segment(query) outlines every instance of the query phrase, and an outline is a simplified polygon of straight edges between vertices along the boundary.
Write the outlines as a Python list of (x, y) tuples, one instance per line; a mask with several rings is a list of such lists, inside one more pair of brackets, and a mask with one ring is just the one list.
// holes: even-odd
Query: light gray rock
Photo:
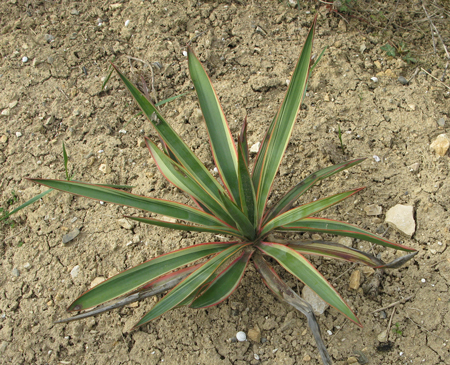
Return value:
[(75, 228), (75, 229), (63, 236), (62, 240), (63, 244), (66, 244), (74, 239), (79, 235), (80, 231), (78, 228)]
[(440, 156), (444, 156), (447, 152), (450, 146), (450, 139), (447, 134), (441, 134), (431, 143), (430, 148), (433, 150)]
[(74, 278), (78, 277), (80, 271), (80, 267), (81, 266), (77, 265), (74, 267), (73, 268), (70, 273), (71, 277)]
[(315, 314), (319, 315), (323, 314), (325, 310), (329, 307), (328, 303), (327, 303), (320, 298), (314, 291), (307, 286), (305, 285), (302, 291), (302, 298), (308, 302), (312, 307)]
[(386, 216), (385, 222), (393, 226), (404, 234), (410, 237), (414, 234), (415, 230), (415, 221), (413, 215), (414, 210), (413, 206), (410, 206), (398, 204), (387, 211)]
[(131, 222), (125, 218), (120, 218), (122, 219), (118, 219), (117, 221), (121, 227), (122, 227), (129, 230), (133, 229), (134, 225), (134, 222)]
[(381, 214), (382, 214), (382, 207), (378, 205), (373, 204), (364, 208), (365, 211), (368, 216), (377, 216)]

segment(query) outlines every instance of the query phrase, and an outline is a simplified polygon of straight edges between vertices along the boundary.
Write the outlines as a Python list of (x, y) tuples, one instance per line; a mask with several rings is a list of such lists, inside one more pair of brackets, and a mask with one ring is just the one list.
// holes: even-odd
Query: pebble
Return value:
[(44, 37), (47, 43), (49, 43), (53, 42), (55, 38), (54, 36), (49, 34), (45, 34)]
[(10, 113), (9, 109), (4, 109), (3, 111), (2, 109), (1, 115), (8, 116), (10, 115)]
[(71, 277), (74, 278), (78, 277), (80, 271), (80, 267), (81, 266), (77, 265), (74, 267), (73, 268), (70, 273)]
[(139, 140), (138, 138), (138, 147), (144, 148), (145, 146), (146, 148), (146, 144), (144, 139), (140, 138)]
[(351, 237), (342, 237), (338, 239), (338, 243), (351, 248), (353, 245), (353, 241)]
[(72, 9), (70, 13), (72, 14), (70, 15), (79, 15), (79, 11), (75, 9)]
[(349, 365), (358, 363), (358, 359), (356, 357), (352, 356), (347, 359), (347, 364)]
[(390, 70), (392, 69), (387, 69), (385, 72), (385, 76), (392, 78), (396, 78), (396, 75), (395, 75), (394, 71)]
[(78, 228), (75, 228), (75, 229), (68, 233), (64, 235), (63, 236), (62, 240), (63, 244), (66, 244), (74, 239), (79, 235), (80, 231)]
[(184, 57), (187, 57), (188, 55), (187, 51), (183, 51), (182, 53)]
[(378, 341), (381, 342), (386, 342), (387, 340), (387, 330), (385, 330), (381, 332), (377, 337)]
[(99, 169), (103, 174), (107, 174), (111, 173), (111, 167), (109, 165), (105, 164), (101, 164), (99, 168)]
[(8, 139), (7, 135), (2, 135), (0, 138), (0, 143), (7, 143)]
[(309, 362), (311, 359), (311, 358), (307, 353), (303, 358), (302, 360), (305, 362)]
[(254, 353), (254, 356), (255, 360), (260, 360), (260, 358), (258, 354)]
[(118, 133), (125, 134), (128, 132), (126, 130), (122, 129), (118, 131), (120, 132)]
[(437, 122), (438, 126), (443, 127), (444, 127), (446, 122), (445, 118), (439, 118)]
[(447, 152), (450, 146), (450, 139), (447, 134), (441, 134), (431, 143), (430, 148), (432, 149), (440, 156), (444, 156)]
[(420, 167), (420, 164), (416, 162), (416, 163), (411, 164), (413, 165), (408, 166), (409, 171), (412, 172), (418, 172)]
[(373, 205), (366, 206), (364, 209), (364, 210), (368, 216), (377, 216), (381, 214), (382, 214), (382, 208), (381, 206), (372, 204)]
[(118, 224), (122, 227), (129, 230), (133, 229), (134, 225), (134, 221), (133, 223), (129, 221), (129, 220), (125, 218), (122, 218), (117, 220)]
[(18, 277), (20, 276), (20, 272), (17, 268), (13, 268), (12, 273), (12, 274), (14, 277)]
[(414, 210), (413, 206), (410, 206), (398, 204), (393, 207), (387, 211), (386, 215), (385, 222), (390, 224), (400, 231), (406, 235), (410, 237), (414, 234), (415, 230), (415, 223), (413, 215)]
[(177, 223), (177, 219), (175, 218), (168, 217), (164, 216), (165, 217), (161, 217), (160, 220), (163, 221), (171, 223)]
[(376, 60), (375, 62), (374, 60), (374, 65), (375, 65), (377, 69), (381, 69), (382, 67), (381, 63), (379, 62), (381, 61)]
[(371, 80), (376, 83), (377, 81), (378, 83), (378, 78), (374, 76), (375, 77), (371, 77)]
[(28, 57), (24, 56), (23, 58), (22, 56), (22, 62), (24, 63), (28, 62)]
[(101, 283), (105, 281), (107, 279), (104, 277), (97, 277), (90, 283), (90, 287), (91, 289)]
[(373, 156), (373, 157), (375, 161), (376, 162), (380, 162), (381, 161), (380, 157), (379, 157), (376, 155)]
[(307, 286), (305, 285), (302, 291), (302, 298), (308, 302), (312, 307), (314, 312), (316, 315), (320, 315), (324, 313), (327, 308), (329, 307), (328, 303), (327, 303), (320, 298), (314, 291)]
[(236, 338), (239, 342), (243, 342), (246, 341), (247, 336), (246, 336), (245, 332), (241, 331), (240, 331), (236, 334)]
[(15, 136), (19, 138), (23, 135), (21, 134), (23, 133), (19, 132), (14, 133), (17, 135)]
[(126, 20), (125, 23), (125, 27), (128, 27), (129, 23), (130, 25), (130, 20)]
[(111, 4), (110, 7), (112, 10), (118, 9), (122, 7), (122, 4), (120, 3), (113, 3), (115, 4)]
[(261, 142), (256, 142), (258, 143), (253, 144), (250, 149), (250, 153), (258, 153), (261, 145)]
[(261, 332), (258, 326), (256, 326), (248, 331), (248, 338), (252, 341), (258, 343), (262, 342), (261, 341)]
[(349, 288), (353, 290), (355, 290), (359, 289), (361, 282), (361, 274), (360, 270), (354, 270), (351, 275), (350, 277)]
[(23, 267), (28, 270), (31, 266), (32, 265), (28, 262), (24, 264)]
[(401, 76), (400, 77), (399, 75), (398, 80), (402, 85), (408, 85), (408, 81), (405, 77)]

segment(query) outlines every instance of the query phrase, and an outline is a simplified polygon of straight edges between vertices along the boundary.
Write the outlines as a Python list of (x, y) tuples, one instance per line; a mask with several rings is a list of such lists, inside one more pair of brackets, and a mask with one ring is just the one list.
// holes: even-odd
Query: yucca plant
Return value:
[(410, 248), (390, 242), (369, 232), (343, 222), (311, 216), (357, 193), (360, 189), (351, 190), (295, 207), (294, 203), (314, 184), (336, 173), (362, 162), (362, 157), (317, 171), (293, 187), (280, 201), (268, 208), (267, 203), (275, 178), (293, 128), (306, 87), (310, 70), (312, 46), (315, 25), (314, 21), (291, 79), (284, 101), (269, 127), (250, 172), (245, 120), (236, 144), (233, 138), (216, 94), (205, 71), (191, 49), (188, 50), (189, 71), (195, 87), (208, 131), (213, 158), (220, 177), (219, 182), (201, 162), (166, 121), (154, 105), (116, 68), (118, 74), (159, 135), (162, 148), (148, 138), (147, 145), (156, 164), (165, 178), (192, 198), (195, 207), (171, 201), (135, 195), (119, 189), (74, 181), (58, 180), (32, 179), (36, 183), (84, 197), (136, 208), (156, 214), (172, 218), (172, 222), (151, 217), (127, 217), (138, 222), (180, 230), (206, 232), (236, 237), (235, 241), (202, 243), (161, 255), (108, 279), (82, 295), (69, 306), (68, 311), (82, 311), (128, 295), (114, 304), (104, 306), (62, 321), (81, 318), (171, 289), (135, 326), (140, 326), (177, 307), (203, 308), (221, 303), (237, 288), (251, 259), (265, 283), (279, 299), (285, 301), (306, 315), (316, 340), (324, 363), (329, 364), (331, 360), (321, 339), (318, 325), (310, 305), (296, 294), (276, 273), (267, 258), (272, 259), (313, 290), (323, 299), (359, 326), (359, 320), (333, 287), (308, 260), (304, 255), (317, 255), (360, 263), (375, 268), (391, 268), (400, 266), (416, 253), (408, 254), (401, 259), (388, 264), (369, 254), (335, 243), (319, 241), (285, 241), (273, 239), (272, 232), (317, 232), (345, 236), (404, 251), (415, 251)]

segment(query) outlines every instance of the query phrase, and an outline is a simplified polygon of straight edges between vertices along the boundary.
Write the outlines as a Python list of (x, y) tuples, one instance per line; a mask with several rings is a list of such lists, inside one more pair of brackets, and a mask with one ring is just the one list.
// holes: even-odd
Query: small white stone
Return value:
[(73, 268), (70, 273), (71, 277), (74, 278), (78, 277), (80, 271), (80, 267), (81, 266), (77, 265), (74, 267)]
[(371, 77), (371, 80), (374, 82), (378, 82), (378, 78), (376, 77)]
[(240, 331), (236, 334), (236, 338), (239, 342), (243, 342), (246, 341), (246, 336), (245, 332), (241, 331)]
[(430, 148), (436, 152), (439, 156), (443, 156), (446, 154), (450, 147), (450, 139), (448, 135), (446, 134), (441, 134), (431, 143)]
[(320, 315), (324, 313), (325, 311), (329, 306), (326, 302), (322, 300), (322, 298), (315, 293), (311, 288), (305, 285), (302, 290), (302, 298), (310, 304), (313, 309), (315, 315)]
[(385, 222), (390, 224), (400, 231), (406, 235), (410, 237), (414, 234), (416, 227), (414, 217), (414, 207), (405, 205), (398, 204), (388, 210), (386, 214)]
[(122, 219), (118, 219), (117, 221), (120, 226), (128, 230), (129, 230), (133, 229), (135, 225), (134, 221), (131, 221), (125, 218), (120, 218)]
[(427, 282), (426, 281), (426, 279), (422, 278), (421, 281), (423, 283)]
[(373, 157), (376, 162), (380, 162), (382, 160), (376, 155), (373, 156)]
[(28, 62), (28, 57), (24, 56), (22, 59), (23, 64), (24, 63)]
[(96, 286), (105, 281), (107, 279), (104, 277), (97, 277), (91, 282), (90, 287), (91, 289)]
[(16, 134), (16, 138), (17, 136), (18, 138), (22, 136), (22, 134), (23, 133), (19, 132), (14, 133)]
[(214, 174), (217, 174), (218, 172), (217, 166), (216, 168), (215, 166), (213, 170)]
[(258, 153), (261, 145), (261, 142), (256, 142), (258, 143), (253, 144), (250, 149), (250, 153)]
[(184, 57), (187, 57), (188, 55), (189, 54), (185, 51), (182, 52), (182, 53)]
[(3, 111), (2, 109), (1, 115), (7, 116), (11, 114), (10, 113), (9, 109), (4, 109)]
[(377, 336), (378, 341), (381, 342), (386, 342), (388, 338), (387, 332), (388, 331), (384, 330)]
[(125, 27), (129, 27), (128, 26), (130, 22), (130, 20), (126, 20), (125, 23)]
[(122, 129), (118, 131), (120, 132), (119, 133), (125, 134), (128, 132), (126, 130)]
[(102, 205), (106, 204), (102, 201), (98, 202)]
[(111, 173), (111, 169), (109, 165), (105, 164), (101, 164), (99, 168), (99, 169), (103, 174), (107, 174)]
[(99, 150), (98, 152), (99, 154), (104, 152), (104, 150)]
[(331, 330), (327, 330), (327, 334), (330, 336), (333, 334)]
[(260, 358), (258, 354), (254, 353), (254, 356), (255, 360), (260, 360)]

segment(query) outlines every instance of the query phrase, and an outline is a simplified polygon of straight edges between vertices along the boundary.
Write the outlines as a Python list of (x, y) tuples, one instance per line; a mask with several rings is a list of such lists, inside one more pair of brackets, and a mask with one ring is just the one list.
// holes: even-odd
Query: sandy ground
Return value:
[[(28, 182), (25, 177), (65, 178), (62, 154), (62, 141), (66, 146), (75, 180), (133, 185), (133, 193), (187, 202), (158, 172), (143, 145), (143, 136), (156, 137), (115, 75), (109, 81), (104, 92), (101, 88), (112, 60), (137, 83), (143, 76), (155, 102), (190, 90), (187, 95), (161, 107), (162, 113), (209, 168), (213, 168), (206, 134), (183, 53), (189, 40), (209, 73), (222, 102), (233, 134), (237, 135), (244, 117), (248, 116), (250, 145), (261, 140), (281, 101), (314, 14), (320, 11), (314, 54), (329, 46), (322, 60), (314, 72), (271, 198), (275, 198), (313, 171), (355, 157), (368, 156), (363, 164), (321, 183), (304, 197), (305, 201), (366, 185), (361, 194), (325, 212), (324, 216), (344, 220), (419, 250), (419, 254), (403, 268), (382, 274), (378, 295), (349, 289), (349, 278), (356, 269), (362, 271), (362, 285), (372, 280), (374, 272), (342, 262), (313, 258), (312, 262), (334, 284), (359, 317), (365, 328), (357, 327), (331, 308), (318, 318), (328, 349), (336, 364), (429, 364), (450, 364), (450, 297), (447, 284), (450, 279), (450, 215), (449, 152), (440, 157), (429, 145), (450, 127), (450, 89), (424, 71), (440, 79), (447, 61), (438, 33), (431, 37), (430, 24), (421, 5), (411, 2), (343, 1), (354, 6), (349, 13), (337, 13), (315, 2), (301, 1), (300, 8), (292, 8), (287, 1), (91, 1), (42, 1), (4, 0), (0, 5), (0, 112), (1, 208), (10, 210), (46, 189)], [(55, 325), (54, 320), (68, 315), (64, 309), (98, 277), (107, 277), (170, 250), (218, 238), (207, 234), (181, 233), (138, 224), (126, 230), (118, 220), (133, 210), (53, 192), (0, 226), (1, 257), (0, 276), (0, 362), (6, 364), (321, 364), (314, 342), (304, 317), (272, 297), (253, 268), (249, 268), (238, 290), (219, 306), (205, 310), (177, 309), (136, 330), (129, 331), (155, 302), (149, 300), (82, 321)], [(414, 207), (415, 231), (411, 238), (385, 223), (386, 211), (398, 204)], [(450, 46), (449, 6), (438, 2), (423, 2), (444, 43)], [(399, 253), (351, 239), (353, 247), (379, 253), (384, 260), (393, 260)], [(233, 342), (236, 333), (259, 327), (262, 341)], [(393, 58), (380, 48), (389, 41), (398, 46), (402, 40), (406, 46)], [(62, 237), (77, 228), (82, 232), (68, 244), (62, 244)], [(287, 274), (282, 274), (292, 287), (301, 290), (302, 285)], [(367, 215), (373, 203), (381, 208), (379, 215)], [(408, 297), (408, 301), (378, 312), (372, 312)], [(338, 127), (346, 150), (340, 149)], [(402, 85), (399, 75), (411, 81)], [(405, 62), (413, 56), (417, 64)]]

